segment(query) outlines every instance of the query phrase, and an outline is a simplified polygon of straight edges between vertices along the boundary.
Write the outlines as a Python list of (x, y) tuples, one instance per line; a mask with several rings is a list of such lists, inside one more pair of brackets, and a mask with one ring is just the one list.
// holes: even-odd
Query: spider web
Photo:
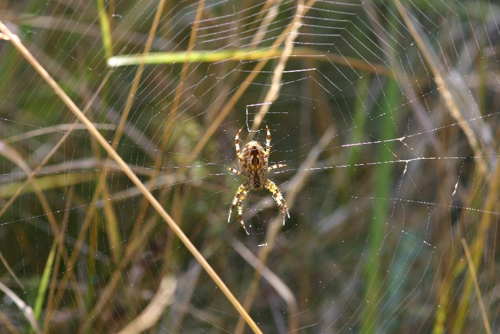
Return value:
[[(172, 57), (147, 64), (135, 90), (138, 65), (119, 66), (126, 56), (143, 53), (160, 1), (32, 1), (1, 3), (0, 20), (12, 30), (105, 136), (215, 269), (240, 302), (251, 305), (250, 315), (265, 333), (406, 332), (461, 332), (498, 331), (499, 310), (497, 277), (498, 171), (498, 52), (500, 7), (492, 1), (345, 1), (167, 1), (151, 43), (151, 52)], [(186, 333), (206, 331), (243, 332), (237, 312), (121, 170), (79, 123), (55, 152), (51, 152), (76, 119), (9, 41), (0, 41), (0, 127), (2, 135), (0, 189), (0, 237), (2, 298), (0, 302), (0, 330), (29, 331), (32, 307), (39, 327), (54, 332), (86, 331), (115, 332), (131, 326), (152, 305), (159, 305), (151, 332)], [(292, 215), (282, 227), (280, 212), (268, 192), (251, 191), (244, 204), (244, 219), (251, 235), (247, 237), (234, 215), (227, 225), (228, 210), (236, 189), (246, 179), (228, 174), (226, 167), (236, 168), (234, 136), (241, 127), (243, 144), (251, 139), (265, 143), (265, 124), (272, 132), (271, 163), (285, 163), (288, 167), (268, 173), (284, 194)], [(36, 173), (36, 181), (17, 194), (29, 175), (50, 154), (50, 158)], [(106, 56), (105, 24), (110, 24), (111, 48)], [(266, 264), (260, 279), (256, 276), (257, 257)]]

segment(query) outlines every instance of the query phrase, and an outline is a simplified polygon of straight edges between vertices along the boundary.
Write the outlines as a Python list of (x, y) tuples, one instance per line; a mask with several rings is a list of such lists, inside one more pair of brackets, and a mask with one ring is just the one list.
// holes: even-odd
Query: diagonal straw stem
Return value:
[(123, 171), (151, 204), (195, 258), (225, 295), (255, 333), (263, 333), (234, 296), (229, 289), (194, 245), (168, 214), (161, 205), (140, 180), (131, 169), (100, 133), (93, 124), (76, 105), (22, 43), (19, 38), (15, 35), (0, 20), (0, 31), (9, 38), (12, 43), (22, 55), (35, 69), (61, 99), (71, 111), (87, 128), (91, 134), (115, 161), (119, 164)]

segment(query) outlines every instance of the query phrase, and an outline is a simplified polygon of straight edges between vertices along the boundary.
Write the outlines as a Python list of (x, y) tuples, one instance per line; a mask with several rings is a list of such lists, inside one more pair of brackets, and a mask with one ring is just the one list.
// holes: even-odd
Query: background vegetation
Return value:
[[(279, 333), (394, 332), (497, 332), (499, 328), (498, 232), (499, 144), (499, 76), (500, 6), (490, 0), (415, 1), (252, 0), (248, 1), (78, 0), (6, 0), (0, 7), (0, 332), (89, 333), (135, 333), (252, 332)], [(283, 227), (279, 211), (268, 192), (252, 192), (244, 205), (244, 218), (251, 235), (247, 237), (234, 215), (227, 225), (228, 206), (243, 178), (230, 175), (225, 167), (235, 167), (234, 135), (243, 126), (243, 140), (265, 140), (264, 125), (271, 127), (273, 146), (271, 161), (289, 164), (286, 170), (268, 175), (279, 185), (292, 211)], [(145, 196), (141, 182), (149, 189), (167, 213)], [(45, 81), (43, 69), (61, 86)], [(181, 229), (200, 254), (181, 235)], [(99, 131), (92, 131), (86, 118)]]

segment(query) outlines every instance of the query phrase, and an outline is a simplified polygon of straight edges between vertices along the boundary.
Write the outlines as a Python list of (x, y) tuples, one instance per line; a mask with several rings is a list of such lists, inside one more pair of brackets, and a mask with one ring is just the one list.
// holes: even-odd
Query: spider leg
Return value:
[(269, 157), (271, 148), (271, 135), (269, 127), (266, 124), (266, 146), (265, 157)]
[(246, 234), (249, 235), (249, 233), (245, 226), (244, 222), (243, 221), (243, 211), (242, 202), (246, 197), (249, 191), (246, 187), (243, 191), (237, 204), (238, 206), (238, 218), (240, 222), (241, 225), (245, 231)]
[(273, 165), (267, 168), (267, 172), (272, 171), (272, 170), (280, 168), (285, 167), (288, 165), (286, 164), (277, 164)]
[(230, 222), (231, 216), (232, 213), (234, 208), (239, 201), (240, 197), (240, 195), (245, 187), (245, 183), (241, 185), (240, 186), (236, 192), (229, 210), (228, 220), (228, 224)]
[(289, 219), (290, 217), (288, 209), (286, 202), (279, 189), (274, 182), (268, 179), (266, 179), (266, 181), (265, 188), (269, 190), (271, 192), (274, 199), (281, 211), (283, 219), (283, 226), (285, 223), (285, 214)]
[(237, 133), (235, 137), (235, 144), (236, 154), (240, 162), (241, 161), (243, 160), (243, 156), (241, 155), (240, 148), (240, 134), (242, 130), (242, 128), (240, 128), (240, 129)]
[(239, 187), (235, 195), (229, 210), (228, 219), (228, 223), (229, 223), (231, 219), (231, 215), (235, 206), (237, 205), (238, 207), (238, 218), (246, 233), (249, 234), (244, 224), (242, 217), (243, 216), (242, 209), (242, 202), (244, 198), (245, 198), (249, 191), (247, 183), (245, 182)]
[(243, 174), (239, 171), (229, 167), (226, 168), (232, 173), (237, 175), (241, 175)]

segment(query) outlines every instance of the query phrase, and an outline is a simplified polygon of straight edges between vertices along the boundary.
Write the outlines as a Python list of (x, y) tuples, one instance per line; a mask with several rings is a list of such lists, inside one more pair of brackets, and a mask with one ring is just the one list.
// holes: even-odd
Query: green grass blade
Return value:
[[(35, 303), (34, 310), (34, 316), (37, 321), (40, 317), (42, 309), (46, 292), (50, 282), (50, 277), (52, 272), (57, 246), (56, 240), (53, 244), (48, 258), (41, 278), (39, 287)], [(33, 329), (29, 332), (33, 333)]]
[(104, 0), (97, 0), (97, 3), (99, 15), (99, 19), (104, 50), (107, 60), (113, 56), (112, 47), (111, 27), (109, 18), (106, 9), (105, 5)]
[(108, 59), (108, 66), (115, 67), (145, 64), (166, 64), (191, 62), (217, 62), (227, 60), (239, 61), (260, 60), (267, 57), (276, 57), (280, 55), (282, 51), (278, 49), (273, 52), (268, 49), (239, 49), (237, 50), (213, 51), (170, 52), (151, 53), (147, 55), (139, 55), (137, 54), (114, 56)]
[[(383, 242), (386, 231), (387, 222), (391, 208), (391, 202), (386, 199), (391, 197), (393, 186), (394, 164), (379, 164), (376, 169), (374, 197), (376, 199), (373, 204), (373, 219), (370, 224), (369, 247), (368, 263), (366, 280), (365, 297), (367, 302), (363, 324), (363, 333), (374, 333), (377, 329), (377, 319), (381, 318), (379, 313), (380, 295), (382, 280), (382, 259), (381, 246)], [(394, 115), (391, 111), (400, 105), (399, 99), (400, 93), (398, 83), (393, 79), (389, 79), (385, 88), (385, 95), (387, 100), (382, 111), (383, 116), (380, 119), (381, 132), (380, 137), (381, 140), (394, 138), (396, 134)], [(395, 142), (388, 142), (378, 146), (377, 161), (390, 161), (393, 157), (392, 152), (395, 146)]]

